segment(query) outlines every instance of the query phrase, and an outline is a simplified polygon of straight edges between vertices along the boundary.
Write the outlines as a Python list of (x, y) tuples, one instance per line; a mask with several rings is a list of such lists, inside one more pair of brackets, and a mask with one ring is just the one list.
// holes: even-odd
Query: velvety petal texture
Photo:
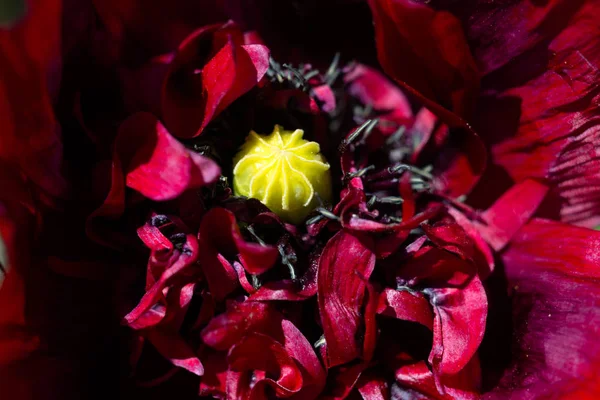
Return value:
[(363, 302), (365, 295), (365, 281), (372, 273), (375, 263), (375, 255), (371, 249), (373, 243), (367, 238), (360, 238), (340, 230), (329, 242), (322, 254), (319, 266), (318, 285), (318, 296), (321, 321), (327, 346), (327, 353), (328, 367), (332, 367), (352, 360), (362, 355), (362, 345), (356, 340), (364, 329), (363, 310)]
[(513, 313), (512, 347), (514, 354), (511, 363), (498, 385), (486, 398), (533, 399), (547, 397), (592, 399), (600, 394), (596, 373), (600, 361), (597, 337), (600, 329), (599, 280), (599, 263), (597, 251), (600, 235), (597, 231), (574, 227), (551, 221), (534, 219), (519, 231), (502, 257), (508, 281)]
[(176, 136), (190, 138), (200, 134), (208, 123), (235, 100), (255, 86), (266, 73), (269, 63), (269, 51), (264, 45), (245, 43), (244, 36), (236, 25), (231, 22), (224, 25), (214, 25), (199, 29), (183, 41), (175, 54), (164, 82), (162, 102), (163, 115), (167, 126)]

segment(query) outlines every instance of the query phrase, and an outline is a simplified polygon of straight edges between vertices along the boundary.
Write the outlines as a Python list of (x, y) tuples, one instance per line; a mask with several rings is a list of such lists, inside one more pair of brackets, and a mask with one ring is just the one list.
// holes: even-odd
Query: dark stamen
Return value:
[(339, 217), (330, 211), (324, 208), (320, 207), (315, 210), (325, 217), (330, 219), (339, 221)]
[(376, 198), (376, 201), (380, 203), (389, 204), (401, 204), (405, 201), (400, 197), (394, 196), (389, 196), (385, 197), (380, 197)]
[(370, 133), (370, 132), (375, 126), (378, 122), (377, 118), (372, 120), (367, 120), (346, 138), (345, 141), (348, 144), (352, 143), (359, 135), (366, 131)]
[(169, 223), (170, 221), (168, 217), (164, 215), (156, 215), (152, 217), (150, 222), (152, 226), (156, 227), (160, 227)]
[(253, 237), (261, 246), (267, 246), (267, 245), (258, 235), (254, 230), (254, 229), (251, 224), (246, 227), (247, 230)]
[(317, 215), (311, 218), (306, 221), (306, 225), (311, 225), (318, 222), (325, 217), (322, 215)]
[(406, 130), (406, 126), (404, 125), (400, 125), (398, 129), (391, 135), (387, 138), (386, 142), (386, 145), (390, 145), (395, 142), (396, 142), (401, 139), (404, 134)]
[(278, 245), (278, 250), (280, 254), (282, 259), (282, 263), (288, 267), (291, 279), (295, 281), (296, 277), (295, 270), (290, 258), (286, 253), (283, 245)]

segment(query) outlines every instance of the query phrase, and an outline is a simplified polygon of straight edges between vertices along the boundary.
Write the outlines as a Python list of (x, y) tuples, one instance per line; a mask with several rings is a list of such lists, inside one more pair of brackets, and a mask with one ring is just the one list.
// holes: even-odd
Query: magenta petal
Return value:
[[(153, 200), (162, 201), (173, 199), (188, 189), (194, 189), (215, 181), (220, 174), (220, 169), (217, 164), (210, 159), (197, 154), (187, 149), (167, 132), (163, 125), (153, 116), (147, 113), (138, 113), (131, 117), (121, 126), (119, 135), (116, 142), (117, 150), (120, 154), (129, 154), (133, 151), (131, 159), (123, 162), (127, 186), (137, 190), (145, 196)], [(136, 146), (134, 150), (129, 150), (131, 146)], [(123, 146), (129, 147), (123, 150)]]
[(466, 286), (462, 288), (427, 289), (435, 313), (434, 324), (434, 342), (428, 359), (435, 371), (441, 375), (456, 374), (464, 368), (476, 353), (484, 334), (487, 314), (487, 300), (484, 288), (478, 276), (474, 276)]
[(356, 339), (364, 328), (363, 314), (362, 312), (366, 286), (364, 280), (369, 278), (375, 265), (375, 255), (371, 249), (372, 245), (369, 239), (357, 237), (344, 231), (340, 231), (334, 237), (330, 239), (322, 253), (319, 265), (318, 281), (318, 300), (322, 326), (327, 344), (327, 350), (328, 368), (351, 361), (361, 355), (362, 344)]
[(545, 220), (536, 219), (531, 221), (516, 234), (502, 257), (512, 300), (513, 319), (512, 340), (512, 361), (497, 387), (485, 398), (494, 399), (536, 399), (540, 398), (593, 399), (600, 395), (597, 373), (600, 363), (600, 274), (598, 249), (600, 245), (600, 232)]

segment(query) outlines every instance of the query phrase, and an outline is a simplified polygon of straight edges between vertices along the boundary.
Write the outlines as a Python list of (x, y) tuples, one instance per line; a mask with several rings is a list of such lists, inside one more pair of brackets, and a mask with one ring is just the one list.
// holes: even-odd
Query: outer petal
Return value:
[(388, 75), (401, 82), (406, 82), (429, 99), (444, 105), (463, 117), (470, 113), (478, 90), (478, 74), (459, 22), (451, 13), (434, 10), (425, 5), (409, 0), (369, 0), (373, 15), (379, 61)]
[(497, 386), (486, 398), (495, 399), (535, 399), (544, 397), (590, 399), (600, 397), (600, 386), (597, 379), (597, 371), (600, 364), (600, 344), (597, 339), (600, 332), (600, 275), (598, 249), (600, 245), (600, 232), (540, 219), (535, 219), (521, 229), (513, 239), (503, 258), (506, 276), (511, 289), (513, 315), (511, 364)]
[[(600, 193), (598, 156), (595, 145), (599, 133), (597, 113), (600, 52), (600, 31), (597, 23), (600, 13), (600, 4), (597, 0), (501, 1), (490, 2), (479, 0), (455, 2), (445, 0), (431, 5), (453, 11), (462, 21), (478, 65), (485, 76), (482, 81), (483, 95), (479, 102), (474, 126), (491, 148), (493, 162), (505, 169), (513, 180), (518, 182), (528, 178), (547, 179), (552, 185), (551, 191), (555, 198), (542, 215), (589, 227), (599, 225)], [(488, 181), (494, 180), (498, 187), (500, 179), (490, 176)]]
[(328, 242), (321, 256), (319, 267), (318, 282), (318, 299), (322, 325), (327, 345), (328, 368), (334, 366), (348, 362), (360, 356), (362, 352), (362, 344), (358, 342), (357, 337), (364, 328), (363, 313), (363, 302), (365, 295), (365, 285), (364, 280), (369, 278), (374, 268), (375, 262), (375, 256), (370, 239), (360, 238), (341, 230)]
[[(257, 44), (244, 45), (242, 33), (232, 22), (221, 27), (216, 25), (203, 28), (193, 34), (182, 43), (171, 64), (170, 70), (164, 82), (162, 105), (165, 123), (177, 136), (190, 138), (199, 135), (209, 122), (235, 100), (255, 86), (266, 73), (268, 66), (269, 52), (265, 46)], [(209, 53), (213, 48), (214, 54)]]
[(169, 134), (161, 123), (150, 113), (136, 113), (121, 125), (113, 153), (110, 189), (102, 205), (89, 216), (86, 228), (89, 236), (110, 246), (114, 246), (109, 237), (113, 232), (105, 226), (106, 222), (120, 217), (126, 210), (126, 185), (136, 190), (155, 201), (163, 201), (172, 199), (180, 195), (187, 189), (198, 188), (217, 179), (221, 171), (216, 163), (187, 149)]
[(24, 207), (28, 200), (25, 184), (9, 167), (0, 163), (0, 187), (4, 188), (0, 196), (0, 302), (4, 305), (0, 310), (0, 367), (5, 367), (13, 362), (26, 357), (39, 345), (39, 339), (28, 325), (26, 318), (25, 286), (23, 281), (26, 276), (32, 254), (30, 252), (32, 233), (35, 220), (31, 212)]
[(22, 21), (10, 29), (0, 29), (0, 102), (0, 159), (16, 164), (23, 172), (40, 190), (53, 197), (64, 197), (67, 184), (61, 174), (62, 148), (60, 129), (53, 110), (53, 102), (58, 93), (62, 60), (61, 53), (61, 0), (45, 0), (32, 4), (28, 4), (28, 12)]
[(127, 186), (137, 190), (145, 196), (156, 201), (163, 201), (172, 199), (183, 193), (184, 190), (197, 188), (215, 181), (220, 176), (220, 169), (216, 163), (187, 149), (167, 132), (163, 125), (153, 116), (147, 113), (140, 113), (131, 117), (121, 126), (119, 136), (116, 143), (117, 151), (121, 156), (126, 177)]

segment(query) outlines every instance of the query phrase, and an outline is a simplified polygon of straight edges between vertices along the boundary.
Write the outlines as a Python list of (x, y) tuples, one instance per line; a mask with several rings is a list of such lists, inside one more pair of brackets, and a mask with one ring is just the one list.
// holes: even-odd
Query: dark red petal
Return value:
[(425, 224), (420, 225), (430, 241), (440, 248), (455, 254), (465, 260), (473, 260), (474, 254), (473, 244), (462, 228), (458, 224), (450, 223), (441, 223), (432, 226)]
[[(259, 44), (244, 44), (241, 32), (234, 24), (230, 23), (220, 27), (215, 25), (198, 30), (184, 41), (176, 54), (164, 84), (162, 106), (166, 125), (179, 137), (194, 137), (200, 134), (207, 124), (230, 104), (257, 84), (267, 71), (269, 55), (268, 48)], [(208, 52), (216, 47), (216, 51), (212, 55)]]
[(181, 337), (170, 332), (166, 333), (159, 329), (150, 329), (145, 334), (148, 339), (161, 355), (168, 359), (172, 364), (200, 376), (204, 374), (204, 368), (195, 351)]
[(434, 340), (429, 360), (433, 367), (435, 372), (441, 375), (447, 375), (456, 374), (464, 368), (474, 356), (483, 338), (485, 328), (487, 312), (487, 300), (485, 291), (478, 276), (474, 276), (464, 288), (452, 288), (426, 289), (435, 313), (434, 324)]
[(347, 398), (354, 388), (363, 372), (367, 366), (364, 362), (356, 363), (348, 365), (344, 365), (328, 370), (328, 380), (326, 389), (321, 399), (326, 400), (342, 400)]
[(594, 1), (549, 0), (541, 2), (494, 2), (473, 1), (463, 4), (449, 5), (463, 21), (478, 63), (486, 77), (482, 81), (485, 96), (481, 98), (474, 126), (491, 148), (493, 162), (506, 170), (514, 182), (519, 182), (527, 178), (546, 179), (552, 184), (552, 191), (557, 199), (544, 215), (589, 227), (598, 225), (599, 205), (598, 158), (595, 150), (598, 134), (597, 112), (600, 51), (600, 37), (596, 20), (600, 14), (600, 5)]
[[(249, 332), (256, 332), (268, 334), (274, 331), (280, 330), (282, 316), (277, 312), (268, 304), (257, 302), (246, 301), (242, 303), (232, 303), (226, 312), (215, 317), (210, 322), (201, 332), (202, 340), (209, 346), (218, 350), (227, 350), (241, 339), (245, 335)], [(274, 334), (271, 336), (278, 336)]]
[[(283, 346), (268, 336), (257, 333), (250, 333), (243, 338), (235, 345), (231, 349), (228, 356), (229, 365), (231, 370), (238, 372), (252, 373), (254, 370), (265, 371), (268, 376), (276, 377), (276, 379), (265, 378), (264, 382), (273, 388), (278, 397), (287, 397), (301, 390), (303, 383), (302, 374), (294, 360), (287, 352)], [(252, 391), (259, 389), (258, 381)]]
[(396, 380), (399, 385), (392, 388), (392, 399), (402, 399), (406, 398), (415, 399), (427, 399), (434, 398), (444, 400), (464, 399), (465, 400), (475, 400), (480, 398), (479, 391), (479, 387), (481, 378), (478, 358), (474, 357), (465, 368), (456, 374), (442, 377), (440, 382), (441, 388), (437, 388), (434, 376), (425, 362), (421, 361), (413, 364), (409, 364), (402, 367), (395, 371)]
[(59, 126), (53, 110), (53, 103), (56, 99), (61, 78), (62, 54), (62, 6), (59, 0), (44, 0), (27, 6), (27, 13), (21, 21), (10, 29), (0, 29), (0, 111), (0, 160), (18, 165), (25, 176), (31, 180), (32, 186), (52, 197), (64, 197), (67, 186), (61, 173), (62, 161), (62, 144)]
[(103, 38), (111, 47), (111, 52), (122, 61), (137, 61), (141, 58), (143, 60), (172, 50), (189, 34), (198, 26), (225, 20), (225, 15), (219, 12), (219, 8), (214, 6), (208, 7), (205, 1), (201, 4), (195, 4), (185, 0), (175, 0), (168, 3), (148, 3), (141, 0), (111, 0), (107, 1), (94, 1), (94, 7), (108, 36)]
[(480, 278), (484, 279), (494, 270), (495, 264), (494, 257), (491, 249), (487, 242), (485, 241), (480, 232), (480, 225), (477, 225), (458, 210), (454, 208), (449, 208), (448, 212), (454, 219), (465, 231), (474, 243), (480, 256), (479, 262), (476, 262), (479, 270)]
[(408, 321), (420, 323), (433, 331), (433, 324), (434, 316), (430, 304), (423, 294), (417, 292), (413, 293), (406, 291), (399, 291), (387, 288), (380, 295), (377, 313), (381, 315)]
[(360, 238), (341, 230), (334, 237), (330, 239), (322, 253), (319, 265), (318, 282), (318, 300), (322, 326), (327, 344), (327, 366), (331, 367), (351, 361), (361, 355), (362, 344), (358, 342), (357, 335), (361, 333), (364, 324), (362, 311), (365, 292), (365, 284), (364, 280), (369, 278), (374, 268), (375, 262), (375, 255), (371, 249), (373, 245), (370, 239), (364, 237)]
[(428, 287), (447, 287), (445, 286), (459, 287), (465, 284), (476, 271), (475, 267), (471, 261), (466, 261), (455, 255), (443, 249), (430, 246), (425, 246), (415, 252), (412, 258), (402, 264), (397, 272), (397, 277), (403, 285), (411, 285), (421, 283)]
[[(505, 193), (489, 208), (477, 217), (482, 221), (474, 220), (471, 223), (479, 232), (484, 239), (489, 243), (491, 247), (498, 251), (502, 249), (510, 240), (513, 235), (532, 217), (538, 207), (544, 199), (548, 190), (547, 186), (531, 179), (527, 179), (515, 185)], [(461, 221), (457, 211), (451, 210), (450, 213)]]
[(178, 251), (169, 258), (170, 265), (164, 270), (157, 281), (151, 285), (140, 301), (138, 305), (128, 314), (124, 318), (127, 324), (135, 329), (144, 327), (146, 326), (137, 326), (138, 319), (142, 317), (151, 307), (155, 305), (158, 300), (163, 294), (163, 289), (176, 277), (195, 263), (198, 257), (198, 244), (196, 238), (192, 235), (188, 233), (186, 242), (182, 251)]
[(0, 301), (10, 306), (5, 307), (0, 313), (0, 367), (4, 367), (18, 360), (24, 359), (39, 347), (40, 342), (39, 338), (27, 325), (25, 321), (24, 311), (25, 305), (23, 282), (17, 271), (12, 270), (5, 274), (1, 271), (2, 277), (0, 281), (1, 288), (0, 293)]
[(34, 220), (30, 212), (24, 207), (27, 197), (25, 185), (16, 172), (0, 162), (0, 186), (5, 189), (0, 194), (0, 267), (0, 302), (4, 305), (0, 309), (0, 367), (5, 367), (16, 361), (26, 358), (40, 343), (39, 337), (31, 329), (26, 318), (26, 304), (24, 278), (30, 266), (31, 231)]
[(205, 372), (201, 380), (199, 392), (199, 396), (208, 396), (212, 395), (216, 398), (224, 398), (226, 393), (226, 383), (228, 366), (227, 361), (227, 353), (214, 351), (209, 348), (205, 348), (202, 352), (201, 357), (205, 365)]
[(294, 324), (289, 321), (284, 319), (281, 323), (283, 336), (285, 339), (283, 344), (288, 354), (300, 365), (303, 378), (302, 390), (298, 393), (297, 398), (310, 399), (316, 398), (321, 392), (325, 384), (326, 376), (325, 371), (312, 346), (306, 338)]
[(370, 0), (369, 4), (373, 14), (378, 55), (379, 60), (385, 72), (399, 82), (406, 82), (429, 99), (441, 104), (463, 117), (471, 113), (478, 90), (478, 74), (459, 21), (450, 13), (434, 10), (425, 5), (408, 0)]
[(536, 399), (546, 397), (582, 399), (593, 399), (600, 395), (597, 373), (600, 362), (600, 343), (597, 339), (600, 332), (600, 275), (598, 249), (600, 245), (600, 232), (536, 218), (523, 227), (514, 237), (502, 258), (512, 301), (512, 362), (497, 386), (486, 398), (495, 399)]
[[(188, 189), (194, 189), (215, 181), (220, 176), (220, 169), (216, 163), (210, 159), (190, 151), (169, 134), (162, 124), (153, 115), (146, 113), (138, 113), (128, 119), (121, 127), (116, 143), (116, 150), (122, 157), (127, 186), (133, 188), (152, 200), (159, 201), (169, 200), (178, 196)], [(131, 159), (124, 158), (131, 154)], [(132, 145), (135, 149), (132, 153)]]
[(213, 247), (218, 252), (228, 256), (235, 256), (239, 254), (240, 261), (246, 270), (252, 274), (259, 274), (271, 269), (279, 256), (279, 252), (275, 247), (246, 241), (241, 234), (235, 217), (233, 213), (223, 208), (216, 207), (207, 212), (202, 221), (199, 233), (199, 238), (201, 242), (207, 243)]
[(390, 397), (390, 393), (389, 387), (387, 383), (383, 377), (376, 376), (370, 375), (363, 375), (357, 384), (357, 389), (364, 400), (388, 400)]
[(317, 294), (317, 282), (318, 260), (310, 260), (310, 264), (304, 274), (296, 280), (284, 280), (264, 283), (250, 298), (251, 300), (258, 301), (276, 300), (299, 301), (305, 300)]

